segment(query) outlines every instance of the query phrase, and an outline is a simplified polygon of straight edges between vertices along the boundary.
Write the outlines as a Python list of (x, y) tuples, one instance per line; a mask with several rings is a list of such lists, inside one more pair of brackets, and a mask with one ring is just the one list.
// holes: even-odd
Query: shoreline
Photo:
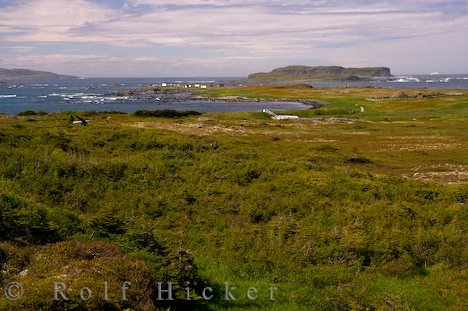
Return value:
[(325, 105), (325, 102), (313, 99), (299, 99), (301, 100), (284, 98), (278, 99), (254, 98), (239, 96), (227, 96), (213, 97), (198, 95), (192, 91), (170, 89), (168, 90), (158, 90), (150, 91), (144, 90), (132, 89), (126, 92), (119, 92), (115, 94), (107, 94), (110, 96), (125, 96), (136, 101), (138, 100), (149, 101), (153, 100), (157, 102), (166, 103), (175, 103), (184, 101), (203, 102), (212, 102), (235, 103), (263, 103), (261, 102), (269, 103), (274, 102), (295, 103), (299, 103), (311, 107), (308, 109), (317, 109)]

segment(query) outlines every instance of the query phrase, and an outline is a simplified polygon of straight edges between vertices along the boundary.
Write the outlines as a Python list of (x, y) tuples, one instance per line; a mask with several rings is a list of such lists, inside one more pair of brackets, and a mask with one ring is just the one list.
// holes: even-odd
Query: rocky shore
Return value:
[(133, 100), (152, 101), (170, 102), (191, 101), (218, 102), (240, 103), (265, 102), (298, 102), (308, 106), (312, 109), (317, 109), (324, 105), (323, 102), (316, 100), (303, 100), (289, 99), (285, 98), (281, 99), (251, 98), (239, 96), (230, 96), (214, 97), (202, 96), (195, 91), (179, 89), (160, 89), (156, 88), (151, 90), (143, 89), (132, 89), (128, 91), (117, 93), (117, 96), (127, 97)]

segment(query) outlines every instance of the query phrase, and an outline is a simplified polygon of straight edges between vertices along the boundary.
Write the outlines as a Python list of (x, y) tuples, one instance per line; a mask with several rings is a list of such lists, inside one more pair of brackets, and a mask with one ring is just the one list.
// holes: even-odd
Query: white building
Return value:
[(274, 120), (284, 120), (297, 119), (300, 117), (293, 115), (278, 115), (267, 109), (263, 109), (262, 111), (267, 114)]

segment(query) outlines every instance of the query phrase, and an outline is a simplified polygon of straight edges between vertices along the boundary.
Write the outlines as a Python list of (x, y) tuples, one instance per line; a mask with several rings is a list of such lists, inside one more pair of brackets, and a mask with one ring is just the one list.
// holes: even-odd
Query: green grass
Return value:
[[(386, 118), (394, 121), (403, 120), (440, 118), (441, 120), (460, 119), (465, 120), (468, 113), (468, 93), (461, 91), (462, 96), (443, 96), (450, 91), (439, 91), (442, 95), (435, 98), (408, 101), (402, 100), (375, 102), (365, 100), (365, 98), (375, 96), (393, 96), (401, 91), (393, 89), (363, 88), (305, 88), (297, 85), (289, 86), (257, 86), (210, 88), (201, 92), (201, 94), (212, 97), (235, 96), (254, 98), (293, 100), (321, 100), (328, 104), (317, 111), (298, 112), (298, 114), (305, 117), (320, 116), (349, 116), (369, 120), (381, 121)], [(414, 96), (419, 93), (427, 94), (437, 91), (419, 90), (403, 90), (407, 95)], [(365, 107), (365, 112), (360, 114), (360, 106)], [(351, 109), (355, 112), (350, 113)]]
[[(366, 309), (424, 310), (465, 309), (466, 285), (467, 164), (466, 95), (418, 101), (377, 103), (363, 100), (368, 92), (390, 93), (381, 89), (309, 89), (297, 87), (210, 88), (211, 95), (268, 96), (275, 98), (319, 99), (328, 103), (318, 110), (288, 111), (314, 120), (276, 121), (259, 112), (246, 112), (165, 118), (151, 112), (143, 117), (112, 112), (86, 114), (90, 120), (88, 126), (68, 126), (67, 113), (43, 115), (32, 114), (14, 119), (4, 116), (0, 120), (0, 241), (1, 284), (14, 280), (26, 285), (25, 299), (15, 302), (0, 296), (0, 310), (52, 309), (53, 301), (49, 298), (51, 280), (65, 278), (72, 296), (84, 284), (99, 289), (106, 280), (118, 293), (119, 281), (126, 279), (137, 284), (132, 302), (112, 301), (110, 305), (99, 298), (85, 305), (75, 297), (70, 304), (60, 305), (63, 310), (101, 310), (107, 308), (145, 310), (163, 309), (196, 310), (337, 310)], [(175, 282), (178, 300), (167, 303), (155, 302), (153, 292), (156, 281)], [(225, 282), (237, 287), (237, 301), (224, 301), (219, 294), (209, 302), (201, 301), (201, 289), (208, 285), (221, 294)], [(186, 281), (196, 289), (189, 304), (183, 300)], [(245, 294), (251, 286), (258, 289), (259, 300), (249, 301)], [(357, 105), (365, 105), (366, 113), (344, 114)], [(277, 286), (276, 301), (268, 301), (268, 287)], [(326, 118), (340, 116), (360, 121), (346, 122)], [(29, 274), (20, 278), (19, 273), (29, 268)], [(209, 145), (218, 142), (219, 149), (213, 150)]]

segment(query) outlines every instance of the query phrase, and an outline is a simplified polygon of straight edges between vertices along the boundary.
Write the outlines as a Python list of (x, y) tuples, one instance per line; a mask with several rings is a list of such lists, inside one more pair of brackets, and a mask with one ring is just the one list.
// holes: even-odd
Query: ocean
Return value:
[[(145, 99), (137, 99), (130, 97), (116, 95), (120, 92), (143, 86), (156, 84), (167, 83), (193, 84), (198, 83), (209, 85), (221, 83), (227, 85), (245, 85), (249, 83), (238, 78), (87, 78), (83, 79), (57, 80), (40, 80), (0, 81), (0, 113), (15, 114), (27, 110), (50, 112), (69, 111), (102, 110), (115, 110), (129, 113), (142, 109), (155, 110), (164, 109), (187, 110), (196, 110), (202, 112), (221, 112), (248, 111), (265, 109), (278, 110), (297, 110), (310, 108), (299, 103), (273, 102), (255, 102), (231, 103), (219, 101), (190, 101), (168, 102)], [(361, 87), (368, 86), (389, 88), (446, 89), (468, 89), (468, 74), (466, 75), (411, 75), (399, 76), (389, 79), (366, 82), (315, 82), (310, 84), (317, 87)]]

